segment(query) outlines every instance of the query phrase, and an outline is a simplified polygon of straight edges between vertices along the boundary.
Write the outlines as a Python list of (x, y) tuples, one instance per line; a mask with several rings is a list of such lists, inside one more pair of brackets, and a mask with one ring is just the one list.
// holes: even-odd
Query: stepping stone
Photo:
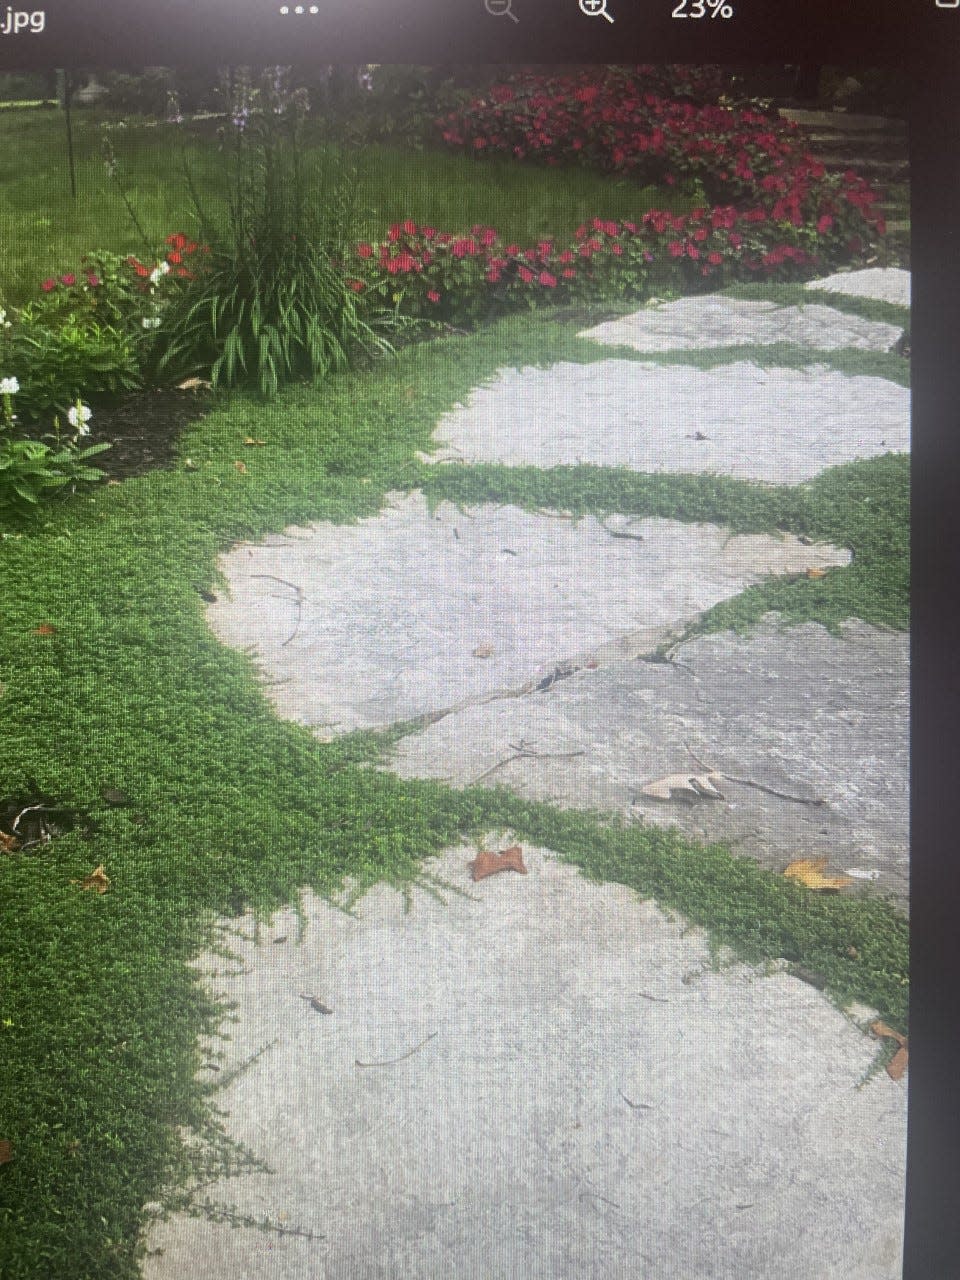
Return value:
[[(352, 917), (306, 892), (302, 904), (308, 923), (301, 946), (296, 911), (279, 914), (259, 945), (249, 937), (227, 937), (236, 965), (210, 953), (199, 961), (209, 986), (237, 1003), (221, 1075), (247, 1064), (216, 1096), (228, 1135), (266, 1162), (270, 1173), (244, 1171), (204, 1186), (198, 1199), (283, 1228), (265, 1233), (182, 1213), (149, 1226), (143, 1280), (300, 1280), (308, 1276), (376, 1280), (452, 1276), (460, 1280), (735, 1276), (739, 1280), (896, 1280), (900, 1275), (906, 1139), (906, 1084), (880, 1072), (864, 1083), (880, 1043), (862, 1030), (871, 1013), (842, 1014), (814, 988), (776, 966), (769, 974), (739, 963), (714, 973), (705, 936), (618, 884), (592, 884), (546, 849), (524, 846), (525, 876), (508, 873), (472, 885), (465, 868), (477, 848), (454, 848), (425, 866), (469, 895), (414, 893), (409, 912), (400, 893), (381, 885), (364, 896)], [(331, 1012), (325, 1015), (300, 996), (314, 993)]]
[[(616, 811), (647, 823), (676, 826), (696, 840), (732, 842), (736, 854), (749, 854), (777, 872), (796, 857), (827, 857), (831, 868), (908, 901), (908, 636), (851, 622), (837, 638), (815, 623), (780, 629), (774, 614), (746, 638), (726, 633), (695, 638), (675, 655), (684, 666), (633, 661), (575, 673), (542, 693), (465, 708), (400, 741), (388, 767), (402, 776), (442, 778), (457, 786), (474, 783), (505, 786), (524, 797), (565, 807)], [(725, 780), (716, 784), (724, 800), (682, 795), (664, 802), (641, 794), (643, 784), (676, 773), (704, 774), (688, 747), (710, 767), (760, 786)], [(527, 744), (523, 756), (511, 745)]]
[(843, 313), (825, 305), (780, 306), (770, 301), (752, 301), (716, 295), (685, 298), (603, 323), (578, 335), (609, 345), (631, 347), (642, 352), (660, 352), (748, 344), (790, 343), (822, 350), (849, 348), (888, 352), (902, 336), (903, 328)]
[(220, 562), (231, 589), (208, 608), (209, 623), (222, 641), (237, 648), (254, 647), (263, 670), (275, 681), (268, 690), (282, 714), (330, 733), (384, 726), (534, 685), (553, 676), (559, 664), (650, 652), (669, 631), (768, 576), (849, 563), (850, 552), (825, 544), (806, 546), (791, 536), (734, 536), (718, 526), (657, 519), (576, 522), (529, 513), (513, 506), (476, 506), (463, 511), (445, 501), (432, 516), (422, 494), (394, 495), (378, 515), (349, 526), (322, 522), (304, 530), (288, 530), (285, 542), (235, 546)]
[(842, 272), (807, 282), (806, 289), (820, 290), (885, 301), (909, 308), (911, 299), (911, 273), (903, 268), (870, 268), (858, 271)]
[(750, 361), (739, 361), (709, 370), (615, 359), (583, 364), (562, 362), (549, 368), (505, 369), (472, 392), (465, 405), (442, 416), (434, 430), (439, 452), (429, 456), (434, 461), (485, 462), (546, 467), (584, 463), (650, 472), (717, 473), (751, 480), (791, 484), (811, 479), (826, 467), (853, 460), (909, 449), (910, 390), (875, 376), (852, 376), (816, 365), (804, 369), (762, 368)]

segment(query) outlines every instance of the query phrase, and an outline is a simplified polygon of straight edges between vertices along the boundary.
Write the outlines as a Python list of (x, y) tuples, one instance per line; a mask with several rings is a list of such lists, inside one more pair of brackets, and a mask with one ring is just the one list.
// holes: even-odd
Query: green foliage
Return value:
[(88, 399), (99, 394), (114, 395), (137, 388), (141, 383), (136, 349), (131, 335), (112, 325), (81, 320), (73, 315), (54, 328), (41, 317), (34, 321), (29, 313), (7, 331), (0, 342), (0, 359), (4, 375), (17, 377), (21, 388), (17, 403), (18, 412), (24, 421), (37, 421), (55, 413), (65, 414), (78, 397)]
[(197, 217), (211, 248), (208, 266), (165, 314), (157, 338), (156, 372), (170, 374), (208, 372), (215, 387), (253, 386), (265, 397), (274, 397), (283, 382), (302, 376), (317, 379), (348, 367), (358, 353), (387, 350), (381, 331), (389, 317), (362, 315), (341, 265), (355, 203), (355, 184), (344, 169), (307, 161), (303, 146), (303, 127), (307, 106), (303, 91), (290, 92), (284, 71), (277, 69), (262, 78), (257, 88), (243, 69), (224, 90), (231, 122), (222, 132), (222, 144), (231, 156), (228, 194), (229, 220), (227, 232), (217, 230), (195, 197)]
[(51, 490), (61, 490), (68, 486), (72, 489), (79, 483), (99, 480), (104, 472), (87, 464), (87, 459), (111, 447), (108, 443), (102, 443), (78, 450), (69, 444), (51, 446), (41, 441), (12, 439), (0, 433), (0, 511), (22, 509), (37, 505)]

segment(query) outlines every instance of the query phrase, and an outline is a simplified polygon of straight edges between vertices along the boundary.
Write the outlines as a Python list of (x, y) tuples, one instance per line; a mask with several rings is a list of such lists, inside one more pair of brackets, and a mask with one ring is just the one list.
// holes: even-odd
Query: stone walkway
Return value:
[[(705, 937), (619, 886), (590, 884), (546, 849), (523, 849), (528, 872), (470, 884), (464, 865), (476, 850), (450, 849), (432, 869), (466, 894), (417, 895), (411, 914), (387, 888), (366, 895), (355, 919), (308, 895), (303, 945), (272, 945), (296, 932), (294, 915), (275, 920), (264, 945), (239, 941), (240, 972), (204, 958), (212, 985), (240, 1006), (231, 1063), (270, 1048), (224, 1092), (232, 1132), (274, 1167), (216, 1185), (211, 1199), (301, 1234), (249, 1232), (186, 1216), (155, 1227), (144, 1278), (261, 1276), (492, 1280), (682, 1274), (686, 1280), (890, 1280), (899, 1275), (905, 1132), (905, 1083), (866, 1075), (878, 1046), (862, 1032), (870, 1010), (841, 1011), (781, 968), (710, 970)], [(351, 526), (314, 525), (233, 550), (222, 563), (232, 590), (210, 608), (210, 623), (225, 644), (253, 647), (278, 711), (327, 736), (419, 718), (384, 768), (461, 785), (485, 780), (558, 805), (615, 811), (734, 847), (779, 872), (795, 856), (827, 856), (831, 868), (907, 900), (907, 637), (852, 620), (837, 637), (812, 624), (783, 629), (772, 615), (749, 635), (709, 634), (683, 644), (676, 664), (643, 661), (712, 605), (769, 576), (847, 564), (850, 549), (663, 519), (569, 520), (495, 504), (432, 511), (418, 494), (393, 494), (380, 514)], [(797, 483), (840, 461), (909, 448), (909, 392), (889, 380), (845, 375), (816, 360), (827, 349), (889, 350), (901, 332), (818, 304), (802, 308), (710, 298), (648, 308), (585, 336), (642, 352), (787, 341), (810, 349), (810, 365), (791, 370), (736, 361), (711, 369), (619, 358), (500, 373), (437, 424), (435, 462), (548, 465), (586, 461), (650, 472), (716, 472), (764, 483)], [(719, 797), (656, 800), (640, 790), (651, 779), (703, 767), (723, 774)], [(907, 296), (906, 272), (863, 273), (814, 284), (862, 296)], [(318, 1016), (302, 995), (314, 993), (334, 1012)], [(510, 834), (490, 832), (488, 847), (503, 848)]]

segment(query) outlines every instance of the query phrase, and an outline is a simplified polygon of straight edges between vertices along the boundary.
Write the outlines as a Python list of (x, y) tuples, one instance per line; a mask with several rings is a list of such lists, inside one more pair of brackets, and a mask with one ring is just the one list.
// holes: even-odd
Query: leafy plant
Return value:
[(88, 465), (88, 459), (110, 448), (109, 442), (80, 448), (78, 441), (89, 433), (90, 409), (78, 398), (68, 411), (68, 421), (73, 432), (65, 438), (61, 435), (59, 418), (54, 418), (54, 431), (43, 440), (14, 438), (16, 416), (13, 411), (14, 398), (20, 391), (17, 378), (0, 378), (0, 511), (35, 506), (48, 491), (75, 487), (77, 483), (100, 479), (103, 472)]
[(29, 309), (10, 330), (5, 330), (0, 343), (4, 369), (10, 371), (19, 381), (18, 409), (25, 420), (35, 421), (56, 413), (65, 414), (80, 395), (86, 398), (100, 394), (114, 395), (138, 388), (141, 382), (133, 336), (112, 325), (82, 320), (73, 314), (57, 327), (34, 319)]
[(286, 69), (274, 68), (255, 86), (244, 69), (223, 90), (231, 123), (221, 131), (221, 144), (231, 156), (228, 229), (222, 233), (210, 223), (190, 183), (200, 225), (211, 248), (206, 270), (170, 305), (157, 334), (156, 373), (194, 374), (208, 371), (214, 386), (254, 385), (266, 398), (274, 395), (283, 382), (301, 375), (315, 379), (348, 367), (357, 353), (389, 350), (382, 331), (391, 323), (388, 313), (362, 312), (343, 267), (355, 196), (355, 179), (341, 167), (326, 167), (319, 158), (309, 165), (302, 145), (302, 128), (308, 107), (305, 90), (290, 91)]

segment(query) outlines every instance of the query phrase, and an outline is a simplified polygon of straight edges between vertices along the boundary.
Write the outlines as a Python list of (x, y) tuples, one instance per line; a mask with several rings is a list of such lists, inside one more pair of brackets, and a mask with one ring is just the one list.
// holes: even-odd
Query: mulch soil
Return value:
[(204, 390), (183, 390), (175, 388), (154, 388), (128, 394), (109, 403), (93, 404), (92, 432), (86, 444), (110, 443), (111, 448), (91, 459), (89, 463), (104, 472), (104, 484), (108, 480), (120, 481), (142, 475), (159, 468), (171, 468), (176, 461), (180, 436), (189, 425), (209, 411), (212, 397)]

